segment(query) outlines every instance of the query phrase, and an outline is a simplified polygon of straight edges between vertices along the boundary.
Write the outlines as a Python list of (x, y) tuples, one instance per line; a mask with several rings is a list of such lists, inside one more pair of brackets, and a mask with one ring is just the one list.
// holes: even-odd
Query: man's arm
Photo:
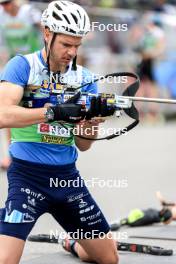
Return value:
[[(85, 123), (79, 123), (81, 124), (77, 125), (77, 132), (79, 132), (79, 135), (83, 136), (87, 138), (96, 139), (98, 135), (99, 124), (105, 121), (101, 119), (96, 119), (98, 120), (94, 120), (83, 122)], [(82, 151), (87, 151), (95, 141), (93, 140), (89, 140), (83, 139), (79, 137), (75, 136), (75, 143), (79, 150)]]
[(25, 108), (18, 105), (21, 100), (23, 96), (23, 94), (24, 88), (18, 85), (6, 82), (1, 82), (0, 85), (0, 128), (12, 128), (23, 127), (38, 123), (45, 122), (45, 113), (47, 109), (46, 108), (30, 109)]

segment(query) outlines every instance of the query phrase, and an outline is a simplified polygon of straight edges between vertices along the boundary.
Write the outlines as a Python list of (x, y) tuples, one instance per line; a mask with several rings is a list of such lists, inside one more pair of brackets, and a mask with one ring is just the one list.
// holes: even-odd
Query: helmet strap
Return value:
[(54, 32), (51, 40), (49, 44), (48, 42), (48, 46), (45, 40), (45, 46), (47, 61), (48, 71), (49, 79), (50, 77), (50, 55), (51, 49), (55, 40), (56, 36), (56, 32), (55, 34)]

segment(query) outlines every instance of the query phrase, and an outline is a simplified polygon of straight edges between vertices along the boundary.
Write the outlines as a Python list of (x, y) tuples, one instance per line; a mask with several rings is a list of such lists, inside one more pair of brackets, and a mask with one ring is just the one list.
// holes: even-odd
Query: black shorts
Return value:
[[(42, 165), (15, 159), (14, 158), (8, 172), (8, 180), (9, 186), (8, 197), (4, 208), (0, 210), (0, 234), (12, 236), (25, 240), (39, 217), (45, 213), (50, 213), (63, 228), (67, 232), (70, 234), (79, 233), (78, 239), (91, 238), (98, 238), (100, 233), (108, 233), (110, 229), (108, 224), (102, 212), (92, 197), (74, 164), (59, 166)], [(75, 180), (79, 181), (80, 183), (78, 187), (74, 187)]]

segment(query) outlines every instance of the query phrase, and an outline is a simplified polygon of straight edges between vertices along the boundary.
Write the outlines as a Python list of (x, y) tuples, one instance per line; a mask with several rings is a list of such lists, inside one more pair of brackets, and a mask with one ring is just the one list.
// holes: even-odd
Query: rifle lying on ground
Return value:
[[(137, 253), (141, 253), (159, 256), (169, 256), (173, 255), (173, 250), (171, 249), (165, 249), (161, 247), (147, 245), (131, 243), (117, 242), (117, 249), (120, 251), (125, 251)], [(64, 240), (62, 239), (60, 239), (54, 236), (52, 236), (45, 234), (39, 234), (37, 235), (32, 235), (28, 237), (28, 241), (35, 242), (36, 242), (57, 243), (62, 245)]]

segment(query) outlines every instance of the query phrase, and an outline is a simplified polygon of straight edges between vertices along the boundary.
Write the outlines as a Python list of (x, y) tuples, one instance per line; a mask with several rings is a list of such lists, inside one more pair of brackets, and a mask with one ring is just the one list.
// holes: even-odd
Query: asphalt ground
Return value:
[[(175, 188), (176, 184), (175, 169), (176, 169), (175, 154), (176, 144), (175, 135), (176, 123), (161, 123), (152, 125), (145, 124), (141, 124), (127, 135), (111, 141), (99, 142), (95, 143), (91, 150), (80, 154), (77, 165), (84, 179), (96, 178), (96, 184), (89, 189), (93, 195), (106, 216), (109, 222), (120, 219), (128, 214), (131, 209), (136, 208), (140, 208), (145, 209), (151, 207), (160, 209), (159, 204), (155, 196), (155, 192), (159, 190), (170, 200), (176, 200)], [(79, 263), (79, 260), (71, 256), (66, 252), (64, 252), (60, 246), (56, 244), (39, 243), (27, 242), (22, 259), (20, 263), (25, 264), (50, 264), (63, 263), (67, 264), (74, 263)], [(168, 226), (161, 226), (160, 233), (167, 234), (166, 239), (152, 239), (148, 238), (142, 239), (128, 237), (131, 233), (136, 234), (135, 229), (131, 230), (122, 229), (120, 233), (115, 233), (115, 235), (120, 241), (141, 243), (146, 244), (161, 246), (174, 249), (176, 252), (176, 235), (174, 240), (173, 229)], [(120, 259), (122, 264), (130, 263), (134, 264), (143, 263), (141, 264), (170, 263), (176, 264), (176, 255), (169, 257), (162, 257), (138, 254), (134, 253), (120, 252)], [(41, 217), (36, 224), (31, 234), (57, 232), (63, 231), (51, 216), (46, 214)], [(7, 188), (6, 173), (0, 172), (0, 205), (2, 208), (7, 194)], [(107, 187), (107, 180), (112, 180), (116, 182), (115, 186), (110, 188)], [(151, 228), (147, 227), (142, 230), (149, 234), (153, 232)], [(102, 178), (106, 183), (104, 187), (99, 185)], [(170, 235), (173, 240), (167, 240)], [(127, 237), (127, 239), (122, 238)]]

